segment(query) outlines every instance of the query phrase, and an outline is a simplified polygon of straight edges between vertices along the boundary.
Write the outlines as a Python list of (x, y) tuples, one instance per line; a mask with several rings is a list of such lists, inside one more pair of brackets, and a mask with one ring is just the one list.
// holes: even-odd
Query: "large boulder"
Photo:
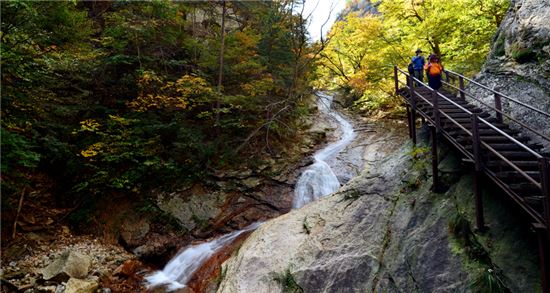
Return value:
[[(505, 219), (509, 209), (488, 205), (487, 220), (493, 232), (483, 235), (468, 234), (472, 243), (480, 242), (482, 246), (462, 246), (456, 235), (449, 233), (458, 212), (473, 211), (473, 195), (469, 176), (465, 176), (444, 194), (435, 194), (430, 191), (431, 185), (430, 178), (422, 179), (417, 189), (411, 191), (403, 188), (405, 175), (413, 169), (409, 153), (411, 146), (405, 146), (352, 180), (338, 192), (265, 223), (244, 242), (238, 252), (225, 262), (222, 269), (225, 274), (217, 292), (445, 292), (465, 292), (490, 290), (486, 288), (472, 289), (471, 285), (487, 279), (484, 272), (499, 271), (499, 277), (512, 292), (539, 292), (536, 257), (531, 254), (537, 249), (526, 244), (525, 236), (516, 233), (521, 224), (513, 217), (516, 222), (510, 223)], [(468, 255), (468, 251), (486, 251), (490, 260), (481, 261)], [(471, 212), (465, 214), (465, 219), (473, 219)]]
[[(429, 198), (413, 202), (413, 198), (399, 192), (402, 175), (411, 166), (405, 152), (378, 165), (375, 172), (367, 173), (352, 180), (343, 190), (332, 196), (327, 197), (264, 224), (246, 240), (236, 255), (224, 264), (225, 278), (220, 285), (219, 292), (273, 292), (287, 288), (291, 283), (307, 292), (355, 292), (364, 291), (375, 292), (382, 291), (395, 292), (397, 287), (402, 292), (433, 292), (444, 290), (466, 291), (468, 287), (467, 274), (461, 264), (459, 257), (453, 254), (449, 248), (447, 230), (443, 209), (432, 209)], [(429, 193), (429, 185), (425, 184), (418, 192)], [(443, 206), (448, 207), (449, 203), (444, 201)]]
[(93, 293), (97, 290), (99, 286), (97, 282), (92, 280), (83, 280), (74, 278), (70, 278), (66, 284), (65, 293)]
[(85, 278), (88, 274), (90, 268), (91, 262), (91, 258), (88, 256), (75, 251), (70, 250), (66, 250), (49, 265), (40, 271), (40, 272), (45, 280), (67, 281), (70, 277), (75, 278)]

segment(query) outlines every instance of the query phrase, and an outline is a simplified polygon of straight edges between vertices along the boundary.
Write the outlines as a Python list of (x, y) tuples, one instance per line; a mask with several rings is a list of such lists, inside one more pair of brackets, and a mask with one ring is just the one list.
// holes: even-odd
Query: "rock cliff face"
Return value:
[[(483, 235), (473, 234), (468, 221), (455, 219), (472, 219), (472, 197), (470, 176), (464, 176), (444, 194), (435, 194), (430, 191), (429, 174), (426, 170), (427, 164), (423, 159), (411, 160), (411, 144), (394, 151), (382, 148), (376, 149), (384, 158), (352, 180), (337, 193), (265, 223), (246, 240), (240, 249), (223, 265), (224, 277), (217, 292), (457, 292), (482, 291), (492, 284), (483, 283), (488, 274), (501, 281), (497, 284), (515, 292), (540, 292), (535, 246), (524, 242), (527, 237), (518, 234), (515, 224), (507, 223), (497, 211), (507, 211), (506, 207), (489, 205), (491, 209), (486, 216), (491, 226), (491, 231)], [(449, 168), (449, 159), (444, 159), (445, 172), (454, 172), (461, 168)], [(516, 248), (523, 252), (515, 257)]]
[[(512, 0), (511, 6), (494, 39), (491, 52), (487, 59), (481, 72), (476, 76), (475, 80), (546, 112), (550, 112), (550, 2), (546, 0)], [(504, 109), (515, 117), (532, 125), (547, 135), (550, 135), (550, 118), (530, 112), (514, 103), (503, 100)], [(477, 94), (489, 95), (478, 90)], [(485, 99), (492, 102), (492, 98), (488, 97)], [(547, 151), (550, 145), (545, 143)], [(538, 141), (543, 142), (531, 135), (529, 135)]]

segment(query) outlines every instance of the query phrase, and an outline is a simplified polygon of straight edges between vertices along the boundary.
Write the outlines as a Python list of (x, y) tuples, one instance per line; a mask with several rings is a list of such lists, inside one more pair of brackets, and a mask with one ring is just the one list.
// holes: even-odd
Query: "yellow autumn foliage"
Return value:
[(151, 71), (145, 71), (139, 79), (140, 93), (138, 97), (128, 103), (129, 107), (139, 112), (143, 112), (154, 109), (175, 110), (184, 110), (189, 108), (192, 102), (210, 97), (214, 92), (207, 82), (207, 81), (200, 77), (191, 75), (185, 75), (175, 81), (166, 81), (155, 73)]

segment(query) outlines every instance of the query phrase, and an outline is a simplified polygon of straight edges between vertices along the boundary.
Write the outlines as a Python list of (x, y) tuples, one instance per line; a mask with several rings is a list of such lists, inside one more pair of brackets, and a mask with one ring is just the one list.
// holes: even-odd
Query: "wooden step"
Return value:
[[(512, 141), (508, 138), (504, 136), (500, 135), (494, 135), (490, 136), (480, 136), (480, 138), (483, 142), (490, 143), (512, 143)], [(472, 137), (468, 136), (463, 136), (456, 138), (457, 141), (463, 143), (471, 143), (472, 141)], [(531, 140), (529, 139), (531, 138), (520, 136), (518, 136), (513, 138), (519, 141), (519, 142), (526, 143)]]
[[(471, 119), (471, 114), (466, 113), (461, 111), (462, 112), (450, 112), (445, 109), (444, 108), (443, 112), (454, 119), (460, 118), (465, 119)], [(478, 113), (479, 117), (486, 119), (493, 118), (490, 120), (496, 122), (496, 119), (491, 117), (490, 113), (484, 112), (480, 112)], [(434, 114), (432, 109), (427, 107), (423, 107), (422, 110), (430, 115)], [(445, 117), (440, 111), (440, 117), (443, 119), (447, 119), (449, 118)]]
[[(496, 176), (502, 180), (510, 181), (515, 181), (515, 182), (519, 181), (524, 181), (528, 180), (527, 178), (522, 175), (517, 171), (501, 171), (503, 172), (498, 172), (497, 171)], [(540, 171), (524, 171), (527, 175), (536, 180), (539, 181), (541, 177), (540, 176)], [(510, 183), (514, 183), (514, 182), (510, 182)]]
[[(470, 117), (458, 117), (456, 118), (452, 117), (455, 121), (459, 123), (464, 125), (465, 124), (471, 125), (472, 121)], [(500, 129), (502, 127), (508, 127), (506, 124), (498, 123), (496, 118), (490, 117), (488, 118), (483, 118), (488, 122), (489, 122)], [(444, 122), (454, 123), (450, 121), (450, 119), (442, 115), (440, 115), (442, 124)], [(479, 126), (482, 127), (480, 126), (485, 126), (489, 127), (484, 123), (479, 122)]]
[[(465, 136), (465, 132), (460, 128), (457, 126), (453, 124), (454, 125), (446, 125), (443, 127), (450, 135), (454, 137), (461, 136)], [(478, 130), (480, 136), (501, 136), (501, 134), (495, 130), (488, 128), (483, 127)], [(513, 137), (514, 135), (518, 133), (518, 131), (517, 130), (505, 129), (500, 129), (500, 130)], [(471, 132), (471, 129), (469, 125), (463, 125), (463, 126)]]
[[(514, 143), (489, 143), (490, 146), (494, 149), (498, 151), (523, 151), (527, 152), (524, 148)], [(526, 146), (532, 150), (535, 151), (542, 148), (542, 146), (537, 144), (527, 144)], [(470, 145), (466, 145), (466, 150), (471, 150), (472, 148), (471, 144)], [(539, 161), (533, 156), (529, 157), (535, 161)], [(484, 149), (483, 145), (481, 149)]]
[[(535, 159), (534, 155), (526, 151), (522, 150), (523, 151), (502, 151), (498, 153), (508, 159)], [(495, 153), (489, 152), (488, 154), (490, 158), (497, 159), (499, 158)]]
[[(536, 171), (539, 169), (539, 165), (538, 161), (519, 161), (513, 160), (515, 161), (510, 161), (517, 167), (524, 171)], [(487, 162), (486, 165), (489, 168), (493, 170), (513, 170), (513, 167), (511, 166), (507, 163), (503, 161), (493, 161), (491, 162)]]
[(509, 184), (509, 187), (519, 195), (523, 197), (534, 196), (539, 196), (541, 195), (541, 191), (538, 187), (531, 183), (516, 183), (514, 184)]

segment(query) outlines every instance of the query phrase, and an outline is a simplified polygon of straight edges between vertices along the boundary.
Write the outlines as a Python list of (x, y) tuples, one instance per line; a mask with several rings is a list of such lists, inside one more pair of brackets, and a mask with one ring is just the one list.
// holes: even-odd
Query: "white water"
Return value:
[(207, 242), (191, 246), (177, 254), (165, 267), (162, 271), (159, 271), (145, 278), (147, 283), (147, 287), (150, 288), (162, 286), (166, 286), (168, 292), (186, 287), (187, 283), (193, 275), (196, 270), (201, 267), (204, 262), (225, 246), (234, 241), (237, 237), (243, 233), (257, 229), (262, 224), (258, 222), (252, 224), (241, 230), (232, 232)]
[[(296, 185), (295, 192), (295, 197), (293, 203), (293, 208), (299, 208), (306, 204), (319, 198), (337, 191), (340, 187), (340, 183), (330, 166), (325, 161), (335, 157), (341, 151), (355, 138), (355, 134), (350, 123), (339, 114), (331, 110), (331, 106), (333, 97), (319, 92), (317, 104), (319, 110), (333, 118), (337, 121), (342, 132), (342, 137), (337, 141), (328, 145), (314, 155), (315, 162), (302, 173)], [(186, 285), (197, 269), (218, 251), (235, 240), (240, 235), (245, 232), (257, 229), (261, 223), (255, 223), (250, 225), (242, 230), (232, 232), (207, 242), (191, 246), (183, 250), (171, 260), (162, 271), (158, 271), (146, 278), (148, 288), (166, 286), (166, 291), (172, 291), (186, 287)]]
[(300, 176), (295, 188), (295, 194), (293, 202), (293, 208), (297, 209), (321, 197), (336, 192), (340, 187), (340, 183), (333, 171), (326, 161), (334, 157), (348, 145), (352, 142), (356, 135), (350, 123), (338, 113), (331, 110), (333, 96), (319, 93), (317, 103), (319, 110), (335, 119), (337, 121), (342, 132), (341, 138), (337, 141), (328, 145), (324, 148), (318, 151), (314, 156), (314, 163), (305, 170)]

